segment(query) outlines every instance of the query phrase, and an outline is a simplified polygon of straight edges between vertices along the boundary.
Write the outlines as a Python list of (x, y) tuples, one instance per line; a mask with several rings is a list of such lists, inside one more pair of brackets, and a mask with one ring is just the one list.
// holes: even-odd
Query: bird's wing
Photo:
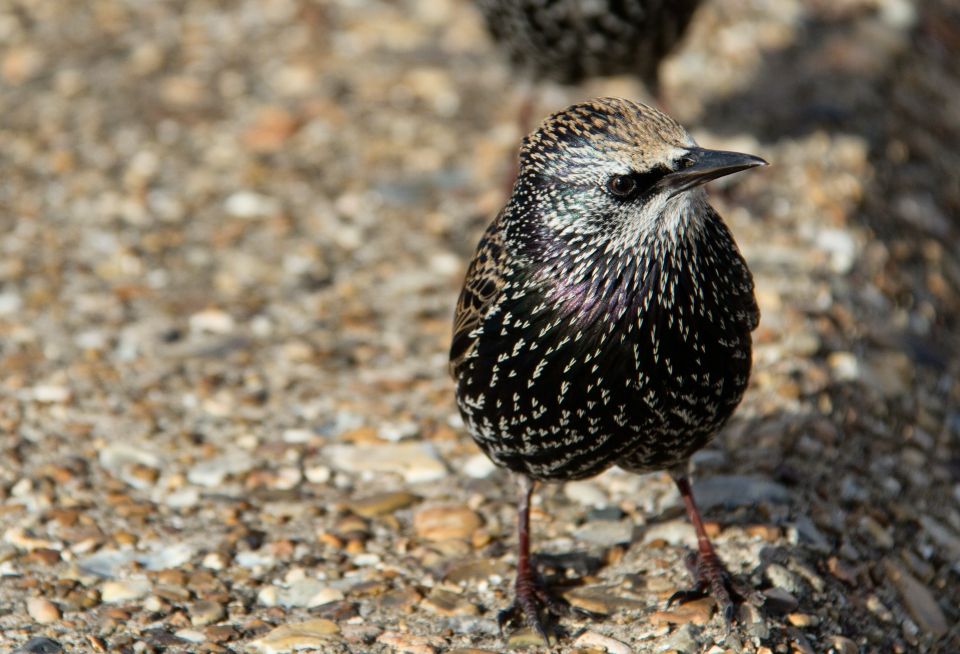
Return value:
[(458, 301), (455, 315), (449, 367), (450, 373), (455, 377), (460, 366), (469, 356), (477, 341), (475, 331), (480, 325), (484, 317), (495, 303), (504, 285), (504, 276), (505, 251), (499, 217), (489, 226), (481, 239), (474, 257), (467, 271), (465, 282)]

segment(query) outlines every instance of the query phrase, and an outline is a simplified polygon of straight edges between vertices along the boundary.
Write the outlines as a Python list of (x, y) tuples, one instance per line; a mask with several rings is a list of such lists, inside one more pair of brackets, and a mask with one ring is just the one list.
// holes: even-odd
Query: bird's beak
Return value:
[(758, 166), (765, 166), (769, 163), (758, 157), (743, 153), (706, 149), (695, 147), (689, 149), (679, 162), (680, 168), (662, 178), (661, 183), (664, 188), (670, 189), (672, 196), (689, 189), (720, 177)]

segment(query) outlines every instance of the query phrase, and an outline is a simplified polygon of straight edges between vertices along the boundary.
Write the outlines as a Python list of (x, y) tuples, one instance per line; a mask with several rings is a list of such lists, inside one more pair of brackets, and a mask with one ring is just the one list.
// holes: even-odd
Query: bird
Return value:
[(659, 63), (680, 41), (700, 0), (474, 0), (493, 38), (506, 50), (513, 62), (536, 79), (551, 79), (562, 83), (575, 84), (591, 77), (633, 73), (641, 78), (652, 92), (657, 92)]
[(701, 148), (679, 123), (653, 107), (623, 98), (600, 98), (571, 106), (550, 116), (521, 143), (519, 173), (507, 203), (483, 233), (470, 265), (456, 306), (449, 362), (458, 410), (471, 437), (494, 464), (515, 473), (518, 488), (517, 565), (513, 603), (498, 614), (499, 627), (516, 620), (534, 628), (549, 646), (545, 623), (566, 613), (563, 601), (552, 595), (535, 569), (530, 552), (530, 504), (536, 483), (586, 479), (614, 466), (636, 473), (667, 470), (676, 484), (697, 535), (698, 550), (686, 557), (695, 585), (670, 599), (681, 602), (711, 593), (729, 625), (748, 590), (729, 573), (710, 542), (694, 498), (688, 471), (690, 456), (709, 442), (733, 413), (747, 388), (752, 361), (750, 336), (760, 319), (752, 275), (728, 227), (707, 200), (705, 182), (768, 163), (755, 155)]

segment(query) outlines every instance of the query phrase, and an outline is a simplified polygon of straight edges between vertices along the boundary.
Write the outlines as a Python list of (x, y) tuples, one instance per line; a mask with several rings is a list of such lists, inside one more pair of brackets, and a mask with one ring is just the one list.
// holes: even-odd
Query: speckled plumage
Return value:
[(491, 33), (516, 63), (537, 76), (572, 83), (597, 75), (636, 74), (655, 89), (659, 62), (680, 40), (700, 0), (474, 0), (485, 18)]
[(671, 467), (687, 459), (724, 423), (740, 400), (749, 378), (752, 332), (759, 318), (750, 273), (726, 227), (698, 186), (667, 199), (665, 191), (626, 202), (611, 197), (604, 185), (609, 176), (630, 173), (649, 180), (668, 171), (695, 144), (683, 129), (664, 114), (641, 104), (608, 99), (573, 107), (548, 119), (523, 145), (519, 177), (509, 202), (485, 233), (472, 263), (458, 307), (451, 357), (460, 410), (473, 438), (496, 463), (536, 479), (575, 479), (593, 475), (616, 463), (637, 471)]
[(561, 606), (539, 585), (529, 554), (529, 506), (534, 480), (572, 480), (594, 475), (613, 465), (637, 472), (670, 468), (699, 537), (694, 566), (696, 589), (679, 595), (687, 599), (709, 589), (730, 621), (739, 591), (708, 541), (684, 468), (691, 454), (704, 445), (732, 414), (747, 387), (751, 363), (751, 333), (760, 321), (752, 277), (726, 225), (707, 201), (702, 185), (711, 179), (766, 163), (750, 155), (701, 149), (678, 123), (651, 107), (624, 100), (607, 98), (576, 105), (548, 118), (522, 145), (518, 177), (508, 203), (486, 231), (469, 268), (457, 308), (450, 357), (459, 409), (473, 439), (495, 463), (516, 472), (521, 483), (518, 517), (519, 545), (515, 603), (500, 619), (518, 612), (548, 640), (540, 613)]

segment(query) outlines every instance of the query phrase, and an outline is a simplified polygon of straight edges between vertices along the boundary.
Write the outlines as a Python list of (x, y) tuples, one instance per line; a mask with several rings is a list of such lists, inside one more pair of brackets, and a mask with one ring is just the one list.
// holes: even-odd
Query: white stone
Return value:
[(11, 292), (0, 293), (0, 315), (11, 315), (17, 313), (22, 309), (23, 303), (22, 298), (18, 294)]
[(188, 563), (197, 552), (197, 546), (187, 542), (176, 542), (174, 543), (154, 544), (151, 550), (136, 557), (139, 563), (150, 571), (178, 568)]
[(448, 474), (447, 468), (439, 458), (431, 444), (419, 442), (349, 445), (341, 444), (331, 445), (323, 449), (322, 455), (326, 461), (338, 469), (345, 472), (396, 473), (402, 475), (407, 483), (435, 481), (444, 477)]
[(485, 454), (479, 453), (470, 457), (463, 465), (461, 469), (463, 473), (472, 478), (479, 479), (486, 478), (496, 470), (495, 465)]
[(855, 381), (859, 379), (861, 375), (861, 366), (856, 356), (850, 352), (842, 351), (838, 351), (830, 354), (827, 358), (827, 362), (830, 367), (834, 377), (839, 381)]
[(574, 641), (573, 645), (577, 647), (600, 647), (610, 654), (632, 654), (632, 650), (629, 646), (622, 642), (592, 631), (585, 631)]
[(177, 637), (183, 640), (199, 644), (207, 641), (207, 638), (205, 634), (199, 631), (192, 629), (182, 629), (174, 633)]
[(129, 465), (137, 464), (152, 468), (160, 468), (163, 460), (156, 454), (150, 451), (142, 444), (122, 441), (110, 443), (98, 452), (98, 458), (101, 466), (105, 469), (118, 476), (122, 468)]
[(590, 521), (575, 531), (574, 535), (579, 541), (607, 547), (631, 542), (634, 526), (632, 520), (623, 520), (619, 521)]
[(197, 312), (190, 316), (189, 321), (191, 331), (197, 333), (227, 334), (231, 332), (235, 329), (235, 321), (231, 315), (219, 309), (214, 308), (210, 308)]
[(197, 505), (200, 499), (200, 494), (198, 489), (194, 487), (186, 487), (166, 494), (162, 497), (162, 501), (168, 506), (175, 508), (189, 508)]
[(303, 475), (299, 467), (287, 466), (277, 470), (277, 476), (272, 488), (280, 490), (289, 490), (298, 486), (303, 481)]
[(398, 423), (389, 423), (381, 425), (378, 431), (378, 435), (384, 440), (392, 442), (397, 442), (415, 436), (419, 431), (419, 427), (417, 423), (410, 421)]
[(131, 579), (129, 580), (111, 581), (105, 582), (101, 588), (101, 601), (105, 603), (114, 603), (130, 601), (143, 597), (151, 592), (151, 585), (149, 581), (145, 579)]
[(327, 466), (315, 466), (304, 469), (304, 477), (311, 483), (319, 484), (323, 484), (330, 480), (332, 472)]
[(70, 389), (64, 386), (48, 384), (35, 385), (32, 389), (32, 396), (35, 401), (43, 403), (63, 403), (68, 401), (71, 397), (71, 393)]
[(277, 212), (281, 206), (275, 198), (247, 190), (232, 193), (225, 201), (224, 208), (229, 215), (240, 218), (260, 218), (269, 216)]
[(77, 563), (81, 570), (100, 577), (109, 578), (116, 577), (122, 568), (136, 559), (137, 553), (132, 550), (101, 549), (95, 553), (81, 559)]
[(155, 595), (149, 595), (143, 603), (143, 609), (150, 612), (159, 612), (164, 610), (164, 603), (162, 599)]
[(642, 542), (645, 544), (655, 540), (662, 540), (672, 545), (685, 545), (691, 547), (696, 547), (697, 540), (695, 531), (692, 525), (684, 518), (656, 524), (650, 526), (644, 531)]
[(830, 256), (830, 264), (833, 271), (839, 274), (847, 273), (852, 268), (856, 252), (856, 243), (850, 233), (844, 230), (829, 228), (818, 230), (815, 241), (817, 247), (828, 252)]
[(233, 450), (215, 458), (197, 463), (188, 471), (188, 479), (191, 483), (207, 487), (215, 487), (221, 485), (228, 475), (234, 475), (249, 471), (253, 467), (254, 463), (250, 454), (242, 450)]
[(284, 442), (294, 444), (307, 443), (311, 441), (315, 435), (313, 431), (306, 429), (286, 429), (282, 435), (282, 439)]
[(260, 568), (271, 568), (276, 562), (276, 558), (272, 555), (261, 553), (257, 551), (245, 551), (237, 554), (234, 562), (242, 567), (251, 569)]
[(461, 273), (463, 264), (461, 257), (449, 252), (439, 252), (430, 257), (429, 264), (433, 272), (439, 275), (452, 276)]
[(61, 613), (58, 607), (54, 603), (43, 597), (31, 597), (26, 602), (27, 611), (31, 618), (41, 624), (47, 624), (58, 621), (61, 617)]
[(342, 600), (344, 596), (343, 592), (335, 588), (331, 588), (317, 579), (303, 578), (294, 582), (287, 588), (280, 590), (277, 600), (280, 605), (289, 608), (313, 608), (330, 602)]
[(277, 587), (273, 586), (264, 586), (258, 593), (257, 600), (260, 605), (268, 607), (273, 607), (278, 605), (279, 601), (279, 591)]
[(224, 569), (226, 566), (226, 562), (223, 554), (216, 552), (209, 552), (204, 558), (202, 562), (202, 566), (208, 569), (219, 571)]
[(88, 350), (102, 350), (106, 348), (107, 342), (107, 337), (105, 332), (96, 330), (89, 330), (80, 333), (75, 336), (74, 341), (77, 347)]
[(600, 507), (608, 505), (608, 498), (605, 492), (596, 484), (590, 481), (575, 481), (566, 483), (563, 488), (564, 494), (567, 498), (583, 506)]

